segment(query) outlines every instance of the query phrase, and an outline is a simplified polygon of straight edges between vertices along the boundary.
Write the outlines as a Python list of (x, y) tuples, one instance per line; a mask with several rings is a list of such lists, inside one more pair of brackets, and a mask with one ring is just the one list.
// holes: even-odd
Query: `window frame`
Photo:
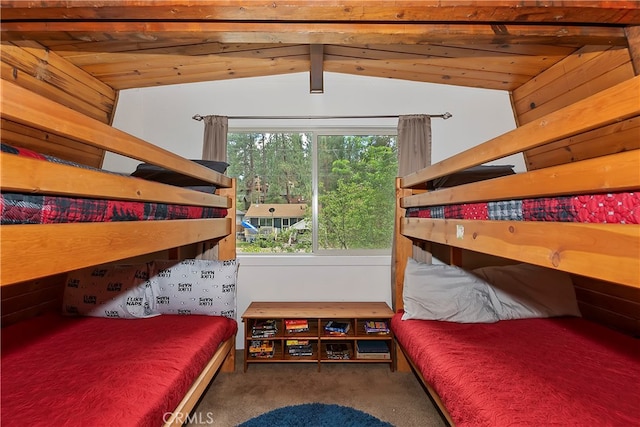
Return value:
[(386, 256), (391, 254), (392, 248), (382, 249), (334, 249), (330, 250), (319, 249), (318, 238), (319, 225), (318, 218), (319, 214), (318, 169), (318, 137), (323, 136), (380, 135), (396, 137), (397, 144), (397, 127), (383, 126), (320, 126), (316, 124), (312, 126), (297, 125), (293, 126), (228, 126), (227, 134), (240, 133), (305, 133), (311, 135), (311, 164), (312, 198), (311, 202), (312, 234), (312, 248), (310, 253), (285, 253), (279, 254), (275, 253), (253, 254), (242, 253), (243, 256), (287, 256), (291, 257), (312, 256)]

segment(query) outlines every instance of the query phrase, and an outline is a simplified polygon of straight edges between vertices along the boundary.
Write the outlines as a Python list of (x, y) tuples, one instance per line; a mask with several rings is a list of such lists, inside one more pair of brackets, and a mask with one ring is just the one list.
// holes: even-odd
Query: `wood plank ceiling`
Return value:
[(205, 1), (183, 0), (93, 1), (2, 1), (1, 37), (3, 45), (12, 44), (28, 48), (37, 42), (116, 90), (174, 84), (310, 71), (310, 45), (323, 45), (323, 71), (512, 91), (574, 52), (627, 48), (625, 31), (640, 24), (640, 1), (507, 1), (437, 0), (384, 2), (376, 1)]

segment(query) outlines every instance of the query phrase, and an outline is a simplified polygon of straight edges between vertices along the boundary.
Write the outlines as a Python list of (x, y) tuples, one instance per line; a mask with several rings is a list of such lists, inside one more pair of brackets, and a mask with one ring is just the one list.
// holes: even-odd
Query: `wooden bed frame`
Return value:
[(222, 343), (216, 352), (198, 377), (194, 382), (189, 390), (165, 423), (164, 427), (182, 426), (188, 418), (189, 414), (193, 410), (211, 382), (217, 372), (234, 372), (235, 366), (236, 336), (234, 335)]
[[(509, 155), (533, 149), (617, 123), (637, 119), (640, 114), (640, 76), (635, 77), (491, 140), (397, 180), (396, 232), (392, 267), (394, 271), (393, 296), (395, 311), (403, 308), (402, 290), (407, 259), (412, 256), (414, 245), (432, 252), (445, 262), (470, 269), (485, 265), (524, 262), (565, 271), (571, 273), (575, 283), (597, 283), (603, 295), (610, 289), (618, 289), (618, 294), (630, 296), (626, 302), (618, 298), (619, 306), (640, 304), (640, 224), (592, 224), (512, 221), (484, 221), (405, 218), (405, 208), (481, 201), (616, 191), (640, 191), (640, 152), (636, 135), (632, 150), (603, 155), (517, 174), (430, 192), (424, 190), (428, 181)], [(439, 398), (403, 353), (402, 346), (398, 345), (398, 370), (403, 371), (413, 368), (449, 422), (454, 424)], [(624, 314), (632, 319), (628, 322), (604, 322), (602, 318), (590, 319), (633, 335), (640, 333), (638, 312)], [(612, 304), (610, 309), (614, 314), (617, 308)]]
[[(35, 193), (180, 204), (226, 208), (229, 213), (226, 218), (164, 221), (22, 225), (3, 226), (0, 247), (2, 257), (0, 262), (2, 291), (10, 295), (16, 293), (22, 302), (6, 311), (3, 303), (3, 326), (34, 316), (44, 311), (61, 308), (63, 273), (85, 267), (125, 260), (163, 257), (181, 259), (211, 251), (217, 253), (218, 260), (235, 259), (235, 180), (192, 162), (7, 81), (3, 81), (1, 107), (3, 119), (38, 129), (48, 135), (65, 136), (76, 142), (65, 147), (70, 152), (83, 151), (90, 147), (96, 147), (179, 172), (211, 183), (219, 189), (215, 195), (129, 177), (0, 153), (2, 165), (0, 180), (3, 191)], [(182, 425), (217, 372), (235, 370), (235, 335), (223, 342), (166, 423), (166, 427)], [(19, 268), (29, 259), (30, 268)]]

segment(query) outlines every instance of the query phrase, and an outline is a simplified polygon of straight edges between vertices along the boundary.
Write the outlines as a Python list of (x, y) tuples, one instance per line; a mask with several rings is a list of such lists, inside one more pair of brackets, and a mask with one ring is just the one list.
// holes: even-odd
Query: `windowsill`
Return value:
[(267, 266), (271, 267), (294, 266), (298, 267), (303, 266), (391, 266), (391, 255), (362, 255), (346, 256), (342, 255), (338, 256), (328, 255), (273, 255), (261, 254), (257, 255), (249, 254), (238, 254), (237, 259), (241, 265), (254, 266)]

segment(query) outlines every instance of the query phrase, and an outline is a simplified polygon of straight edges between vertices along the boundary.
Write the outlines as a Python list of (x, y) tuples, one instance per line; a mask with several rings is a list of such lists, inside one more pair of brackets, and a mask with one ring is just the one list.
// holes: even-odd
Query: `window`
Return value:
[(397, 158), (396, 137), (394, 132), (377, 133), (373, 132), (308, 131), (304, 132), (248, 132), (228, 134), (229, 175), (237, 179), (238, 236), (237, 253), (332, 253), (348, 251), (388, 252), (391, 248), (395, 207), (395, 178), (397, 174)]

